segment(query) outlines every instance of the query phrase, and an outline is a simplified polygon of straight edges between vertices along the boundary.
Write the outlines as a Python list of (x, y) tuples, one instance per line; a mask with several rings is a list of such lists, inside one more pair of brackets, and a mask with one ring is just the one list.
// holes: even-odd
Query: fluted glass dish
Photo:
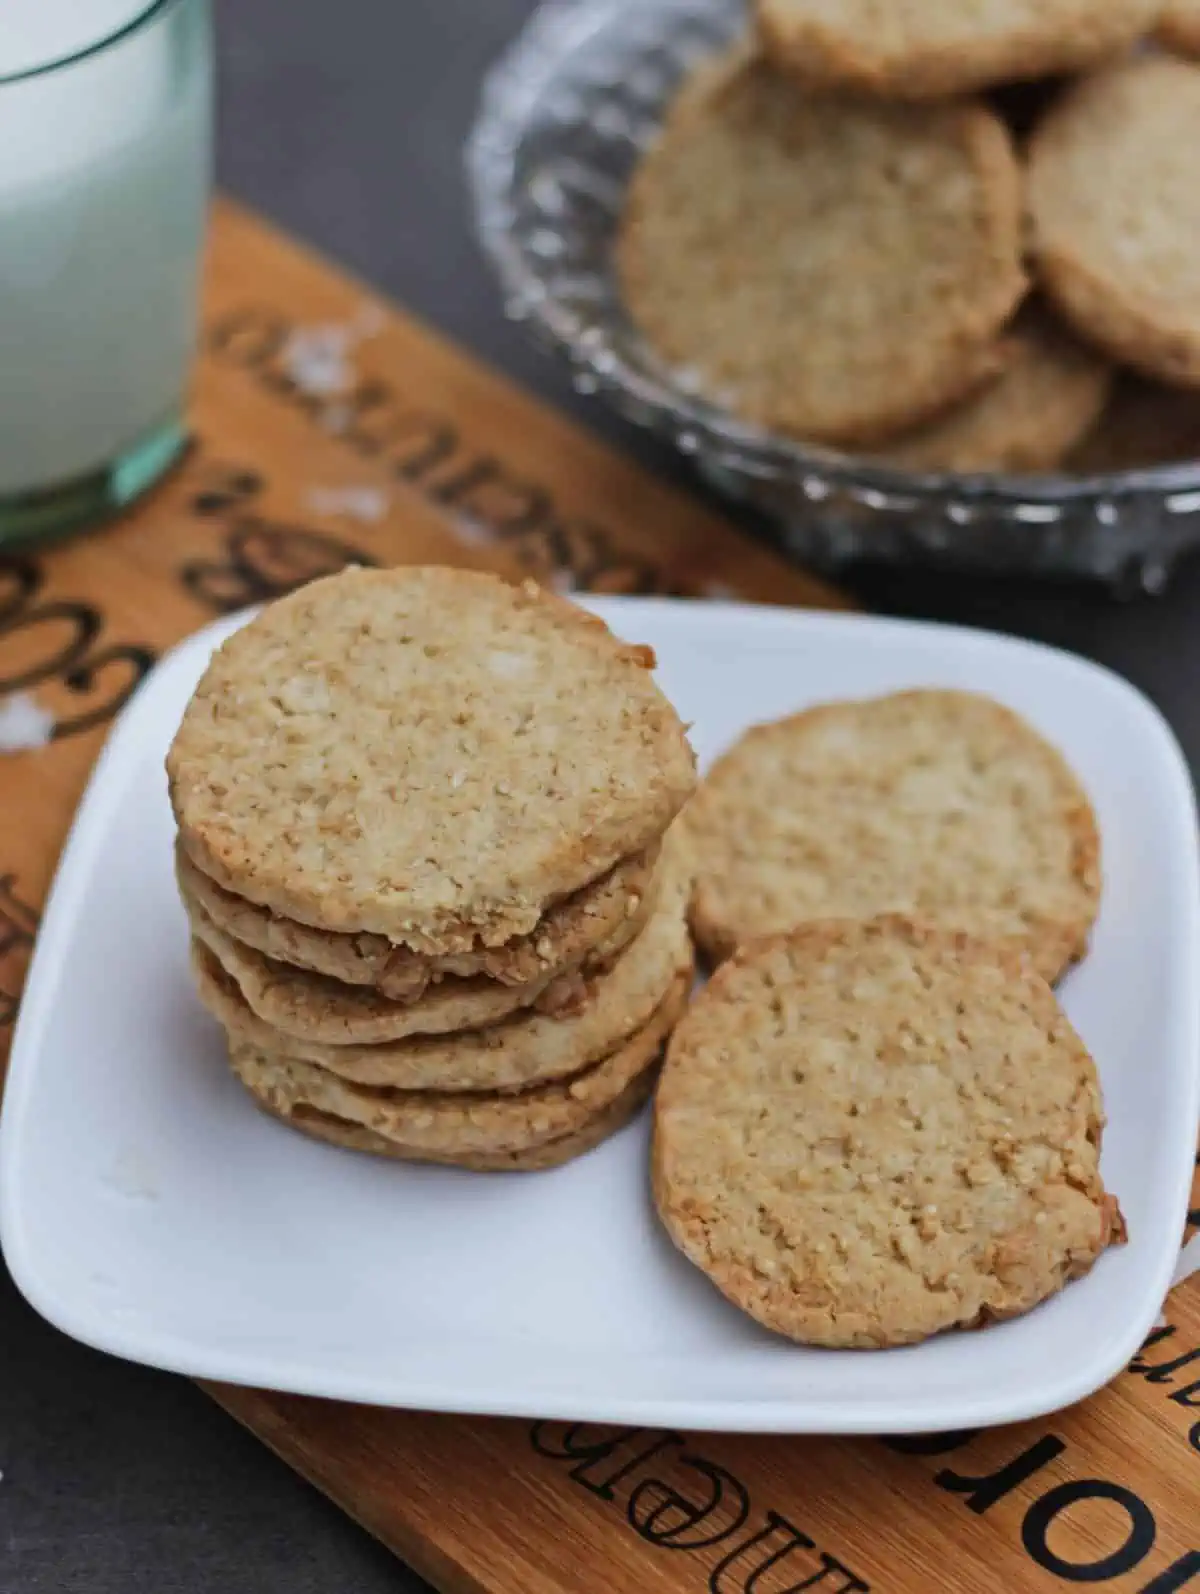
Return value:
[(1200, 543), (1200, 460), (1104, 475), (930, 475), (878, 466), (766, 432), (705, 399), (693, 374), (666, 364), (634, 327), (624, 307), (613, 269), (613, 242), (630, 174), (643, 148), (653, 139), (677, 83), (696, 63), (740, 35), (747, 25), (744, 0), (546, 0), (485, 79), (478, 117), (468, 144), (467, 163), (480, 237), (500, 279), (506, 311), (567, 362), (578, 391), (600, 395), (631, 421), (673, 441), (712, 486), (764, 513), (783, 548), (807, 564), (834, 569), (862, 561), (936, 565), (981, 573), (1087, 578), (1124, 592), (1161, 592), (1180, 556)]

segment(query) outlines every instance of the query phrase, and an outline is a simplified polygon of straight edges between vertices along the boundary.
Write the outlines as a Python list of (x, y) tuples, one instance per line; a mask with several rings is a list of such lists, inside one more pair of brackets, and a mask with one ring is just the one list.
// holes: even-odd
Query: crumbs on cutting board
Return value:
[(307, 506), (318, 515), (338, 516), (366, 523), (376, 523), (386, 515), (390, 506), (390, 498), (385, 489), (371, 485), (348, 485), (336, 487), (313, 487), (307, 494)]
[(315, 398), (336, 398), (352, 389), (356, 373), (353, 356), (358, 346), (376, 334), (386, 322), (385, 315), (379, 307), (369, 302), (362, 306), (356, 316), (348, 323), (326, 323), (298, 327), (292, 330), (283, 346), (280, 357), (284, 370), (299, 390)]
[(0, 753), (13, 753), (40, 748), (47, 745), (52, 740), (56, 718), (52, 712), (42, 707), (29, 692), (16, 692), (0, 700)]

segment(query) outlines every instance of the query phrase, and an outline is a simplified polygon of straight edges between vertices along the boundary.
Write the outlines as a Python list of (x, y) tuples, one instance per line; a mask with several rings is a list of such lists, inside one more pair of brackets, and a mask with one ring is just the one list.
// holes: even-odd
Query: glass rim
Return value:
[(181, 3), (183, 0), (151, 0), (119, 27), (87, 45), (68, 54), (10, 73), (0, 73), (0, 87), (26, 81), (68, 68), (101, 54), (151, 24), (158, 15)]

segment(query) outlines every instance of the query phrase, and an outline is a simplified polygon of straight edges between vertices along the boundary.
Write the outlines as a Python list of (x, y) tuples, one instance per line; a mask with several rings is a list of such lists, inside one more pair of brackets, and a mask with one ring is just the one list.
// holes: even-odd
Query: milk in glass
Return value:
[(142, 456), (173, 451), (182, 435), (180, 419), (195, 335), (197, 288), (210, 162), (211, 68), (206, 0), (0, 0), (0, 499), (58, 487)]

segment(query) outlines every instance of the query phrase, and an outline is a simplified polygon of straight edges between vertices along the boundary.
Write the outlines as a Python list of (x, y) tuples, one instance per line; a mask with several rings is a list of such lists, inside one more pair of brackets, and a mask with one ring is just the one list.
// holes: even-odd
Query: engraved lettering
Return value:
[[(538, 1455), (569, 1465), (569, 1476), (599, 1499), (612, 1501), (616, 1487), (655, 1460), (655, 1471), (632, 1490), (624, 1513), (640, 1540), (656, 1549), (701, 1552), (738, 1535), (748, 1523), (752, 1507), (746, 1486), (725, 1469), (696, 1454), (681, 1451), (683, 1440), (677, 1435), (630, 1427), (544, 1422), (534, 1423), (529, 1430), (532, 1447)], [(829, 1594), (869, 1594), (869, 1586), (835, 1556), (816, 1549), (813, 1540), (775, 1511), (767, 1513), (763, 1527), (734, 1547), (713, 1567), (708, 1579), (708, 1594), (795, 1594), (821, 1585)], [(795, 1552), (810, 1552), (808, 1568), (788, 1564)]]
[(1200, 1349), (1193, 1349), (1177, 1357), (1171, 1361), (1155, 1365), (1140, 1363), (1140, 1359), (1131, 1364), (1131, 1369), (1145, 1376), (1147, 1382), (1156, 1385), (1168, 1385), (1174, 1382), (1173, 1374), (1200, 1360)]
[(642, 1538), (660, 1547), (678, 1550), (693, 1550), (710, 1547), (741, 1530), (749, 1516), (750, 1504), (746, 1488), (726, 1470), (697, 1455), (684, 1453), (675, 1458), (676, 1464), (699, 1476), (699, 1498), (692, 1498), (680, 1485), (657, 1478), (645, 1479), (631, 1495), (627, 1509), (628, 1520)]
[[(358, 455), (385, 458), (397, 477), (416, 486), (438, 507), (459, 518), (459, 531), (477, 530), (511, 543), (522, 569), (544, 584), (558, 586), (565, 571), (571, 587), (583, 591), (644, 594), (680, 591), (651, 560), (622, 552), (608, 531), (585, 520), (560, 517), (552, 493), (538, 482), (527, 480), (490, 455), (468, 452), (458, 431), (449, 419), (407, 408), (386, 380), (368, 376), (331, 404), (301, 392), (278, 364), (291, 329), (284, 319), (260, 307), (248, 307), (222, 317), (208, 332), (209, 345), (214, 355), (248, 371), (265, 389), (323, 423)], [(206, 603), (225, 612), (254, 600), (228, 572), (193, 567), (186, 578)]]
[(1182, 1588), (1200, 1572), (1200, 1551), (1193, 1550), (1178, 1559), (1166, 1570), (1141, 1587), (1137, 1594), (1172, 1594)]
[(42, 585), (42, 574), (38, 566), (29, 559), (19, 558), (10, 558), (0, 563), (0, 622), (21, 611), (30, 601)]
[(64, 676), (65, 683), (72, 692), (78, 694), (91, 693), (102, 676), (115, 669), (123, 683), (95, 707), (55, 723), (53, 735), (56, 739), (83, 732), (105, 722), (121, 709), (154, 665), (156, 655), (149, 649), (126, 643), (107, 647), (91, 655)]
[[(1156, 1521), (1150, 1509), (1139, 1497), (1123, 1486), (1101, 1479), (1077, 1479), (1059, 1485), (1049, 1490), (1030, 1506), (1022, 1523), (1021, 1536), (1026, 1551), (1042, 1568), (1069, 1582), (1103, 1582), (1123, 1575), (1133, 1569), (1152, 1549), (1156, 1536)], [(1088, 1500), (1109, 1500), (1123, 1509), (1129, 1519), (1125, 1540), (1107, 1555), (1092, 1561), (1069, 1561), (1052, 1550), (1048, 1542), (1049, 1530), (1060, 1515), (1075, 1505)]]
[[(605, 1428), (593, 1425), (569, 1425), (550, 1423), (537, 1423), (531, 1432), (533, 1447), (539, 1453), (551, 1459), (574, 1461), (569, 1476), (603, 1500), (615, 1499), (614, 1485), (668, 1445), (680, 1443), (676, 1435), (658, 1434), (636, 1427)], [(631, 1442), (643, 1438), (649, 1441), (631, 1458), (620, 1454)], [(601, 1464), (614, 1458), (620, 1459), (620, 1466), (606, 1475), (601, 1470)]]
[[(815, 1549), (814, 1541), (777, 1512), (769, 1511), (762, 1529), (724, 1556), (711, 1570), (708, 1586), (711, 1594), (755, 1594), (762, 1579), (796, 1551), (811, 1551)], [(788, 1594), (807, 1585), (800, 1583), (775, 1591), (775, 1594)], [(785, 1536), (783, 1543), (772, 1547), (770, 1540), (781, 1530)], [(759, 1558), (759, 1552), (764, 1550), (771, 1552)]]
[(550, 496), (544, 489), (509, 474), (501, 463), (487, 455), (472, 460), (450, 480), (438, 483), (431, 490), (430, 496), (437, 504), (457, 509), (471, 520), (500, 536), (513, 536), (530, 531), (544, 523), (551, 512)]
[(1060, 1455), (1066, 1447), (1063, 1441), (1053, 1435), (1045, 1435), (995, 1473), (969, 1477), (946, 1468), (935, 1475), (934, 1482), (948, 1492), (966, 1495), (965, 1505), (975, 1513), (982, 1514)]
[(223, 613), (281, 596), (319, 577), (335, 573), (351, 564), (374, 566), (378, 561), (356, 546), (329, 535), (249, 515), (235, 522), (227, 534), (224, 561), (198, 560), (188, 562), (180, 571), (182, 582), (196, 600)]
[(37, 929), (38, 919), (36, 911), (17, 894), (14, 874), (0, 876), (0, 1028), (7, 1027), (15, 1020), (25, 968)]
[(289, 333), (289, 325), (280, 315), (266, 309), (248, 307), (228, 313), (213, 323), (208, 332), (208, 347), (212, 353), (237, 365), (260, 371), (282, 350)]
[(629, 594), (648, 594), (664, 590), (655, 565), (634, 556), (625, 556), (601, 529), (578, 522), (570, 525), (552, 524), (541, 533), (521, 539), (516, 546), (517, 558), (526, 572), (545, 584), (553, 584), (559, 572), (564, 570), (570, 573), (572, 585), (583, 591)]
[(827, 1594), (870, 1594), (869, 1585), (846, 1568), (844, 1564), (826, 1552), (820, 1552), (821, 1567), (818, 1572), (801, 1584), (793, 1585), (794, 1594), (801, 1590), (818, 1587), (828, 1578), (840, 1577), (843, 1581), (835, 1588), (830, 1588)]
[[(386, 381), (373, 377), (360, 381), (345, 399), (336, 401), (336, 408), (326, 410), (326, 425), (365, 458), (377, 458), (385, 454), (396, 476), (413, 483), (452, 458), (459, 444), (455, 428), (438, 417), (397, 407), (397, 396)], [(331, 415), (338, 416), (337, 425), (330, 426)]]
[(1147, 1337), (1134, 1357), (1129, 1364), (1128, 1369), (1131, 1373), (1144, 1374), (1152, 1369), (1143, 1361), (1146, 1353), (1164, 1340), (1173, 1336), (1177, 1330), (1167, 1323), (1154, 1328)]
[[(642, 1465), (668, 1447), (679, 1444), (679, 1437), (673, 1434), (650, 1434), (646, 1444), (639, 1448), (614, 1471), (598, 1473), (600, 1457), (579, 1464), (571, 1469), (570, 1477), (601, 1499), (610, 1500), (615, 1499), (616, 1485), (634, 1473)], [(644, 1430), (631, 1430), (632, 1434), (644, 1434)]]
[(196, 514), (203, 516), (223, 515), (236, 508), (243, 506), (260, 494), (264, 485), (262, 477), (254, 471), (239, 466), (207, 465), (203, 473), (201, 489), (192, 497), (191, 506)]
[(46, 628), (44, 655), (25, 666), (14, 664), (6, 670), (0, 666), (0, 693), (25, 690), (77, 667), (102, 631), (102, 621), (97, 611), (85, 605), (61, 601), (49, 601), (0, 617), (0, 646), (5, 637), (27, 636), (33, 629)]
[[(42, 572), (31, 560), (13, 560), (0, 564), (0, 660), (10, 651), (10, 663), (0, 662), (0, 694), (27, 690), (54, 680), (76, 695), (93, 697), (93, 705), (74, 715), (57, 719), (51, 734), (56, 739), (81, 733), (109, 719), (120, 709), (155, 662), (152, 650), (135, 644), (112, 644), (96, 649), (105, 628), (101, 614), (93, 605), (70, 600), (41, 600)], [(100, 690), (101, 680), (112, 683), (106, 692)]]

